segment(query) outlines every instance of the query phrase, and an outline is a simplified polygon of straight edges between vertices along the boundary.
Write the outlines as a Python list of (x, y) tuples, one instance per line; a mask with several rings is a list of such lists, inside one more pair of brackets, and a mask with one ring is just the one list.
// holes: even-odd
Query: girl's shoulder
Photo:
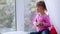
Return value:
[(49, 18), (49, 15), (45, 14), (44, 17), (45, 18)]

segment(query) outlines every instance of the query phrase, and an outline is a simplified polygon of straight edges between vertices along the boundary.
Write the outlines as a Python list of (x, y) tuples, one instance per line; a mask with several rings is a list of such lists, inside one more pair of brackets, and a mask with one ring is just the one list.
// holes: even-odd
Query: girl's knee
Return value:
[(49, 30), (43, 30), (41, 34), (49, 34)]

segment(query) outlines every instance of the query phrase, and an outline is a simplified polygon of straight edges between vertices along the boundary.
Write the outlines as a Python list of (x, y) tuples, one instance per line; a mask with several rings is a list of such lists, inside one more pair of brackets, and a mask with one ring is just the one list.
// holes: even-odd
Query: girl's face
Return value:
[(41, 6), (37, 7), (36, 8), (37, 12), (39, 13), (40, 11), (40, 13), (44, 11), (44, 8)]

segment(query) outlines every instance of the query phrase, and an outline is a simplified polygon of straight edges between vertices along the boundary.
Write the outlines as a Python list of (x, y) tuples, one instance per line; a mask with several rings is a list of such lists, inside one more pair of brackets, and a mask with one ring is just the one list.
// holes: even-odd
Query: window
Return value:
[(15, 31), (16, 30), (16, 26), (14, 25), (16, 25), (15, 18), (15, 0), (0, 0), (0, 33), (3, 32)]
[(24, 6), (25, 11), (24, 12), (24, 22), (25, 20), (24, 26), (24, 30), (29, 32), (34, 31), (36, 30), (32, 29), (33, 24), (32, 23), (33, 18), (32, 20), (33, 16), (32, 18), (33, 15), (31, 15), (35, 13), (35, 5), (37, 0), (25, 0), (24, 3), (25, 3)]

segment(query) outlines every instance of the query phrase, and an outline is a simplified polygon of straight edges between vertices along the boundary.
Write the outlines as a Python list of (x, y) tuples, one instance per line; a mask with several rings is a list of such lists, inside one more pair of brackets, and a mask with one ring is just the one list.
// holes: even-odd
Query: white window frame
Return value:
[(16, 0), (16, 14), (17, 18), (16, 16), (17, 20), (17, 31), (24, 31), (24, 0)]

